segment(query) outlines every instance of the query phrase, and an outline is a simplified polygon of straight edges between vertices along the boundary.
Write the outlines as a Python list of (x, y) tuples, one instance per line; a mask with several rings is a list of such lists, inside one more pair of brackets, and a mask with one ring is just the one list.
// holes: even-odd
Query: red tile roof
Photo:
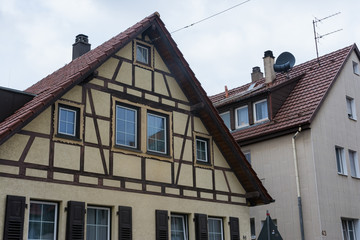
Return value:
[(161, 41), (154, 41), (172, 70), (183, 87), (191, 102), (195, 105), (199, 103), (203, 103), (197, 112), (204, 118), (208, 118), (211, 121), (205, 121), (213, 135), (215, 140), (222, 146), (222, 150), (227, 159), (247, 193), (249, 193), (249, 200), (251, 204), (266, 203), (272, 202), (273, 200), (245, 158), (235, 140), (227, 130), (221, 119), (188, 64), (161, 20), (158, 13), (154, 13), (96, 48), (84, 54), (25, 90), (27, 92), (36, 94), (36, 96), (13, 114), (0, 123), (0, 145), (32, 120), (74, 86), (92, 76), (97, 68), (109, 58), (137, 36), (151, 26), (154, 26), (150, 32), (154, 37), (154, 39), (161, 39)]
[(264, 86), (264, 79), (258, 80), (255, 87), (260, 85), (260, 88), (253, 92), (248, 94), (246, 92), (251, 83), (230, 90), (228, 100), (225, 97), (225, 93), (223, 92), (210, 97), (214, 105), (218, 107), (238, 101), (250, 94), (255, 95), (279, 85), (280, 83), (288, 81), (300, 75), (304, 74), (300, 79), (279, 110), (271, 121), (253, 126), (244, 129), (232, 131), (232, 136), (240, 143), (261, 137), (267, 135), (272, 134), (292, 128), (296, 128), (305, 124), (310, 124), (321, 104), (350, 54), (354, 49), (359, 52), (355, 44), (344, 48), (323, 56), (319, 59), (321, 64), (319, 65), (317, 59), (312, 60), (296, 66), (290, 72), (290, 78), (286, 78), (286, 74), (277, 73), (276, 78), (271, 86)]

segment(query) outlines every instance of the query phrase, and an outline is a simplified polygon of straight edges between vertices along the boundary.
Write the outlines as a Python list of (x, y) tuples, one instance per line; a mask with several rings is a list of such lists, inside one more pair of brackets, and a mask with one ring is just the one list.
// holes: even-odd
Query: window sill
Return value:
[(351, 120), (357, 122), (357, 119), (352, 117), (347, 117)]
[(63, 134), (59, 134), (59, 133), (55, 135), (56, 138), (60, 138), (69, 140), (81, 142), (83, 140), (75, 136), (71, 136)]
[(148, 150), (146, 153), (146, 154), (155, 156), (162, 157), (166, 158), (171, 159), (171, 156), (167, 154), (160, 153), (154, 152)]
[(350, 176), (354, 179), (360, 180), (360, 177), (354, 176)]
[(143, 152), (137, 148), (135, 148), (119, 145), (114, 145), (114, 148), (118, 149), (122, 149), (131, 151), (139, 153)]
[(343, 173), (338, 173), (340, 172), (337, 173), (339, 176), (348, 177), (348, 175)]

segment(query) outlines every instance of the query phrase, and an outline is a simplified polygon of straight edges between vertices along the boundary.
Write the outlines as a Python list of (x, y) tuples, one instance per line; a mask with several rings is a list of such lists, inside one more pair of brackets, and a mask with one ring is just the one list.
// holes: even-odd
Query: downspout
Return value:
[(299, 178), (298, 167), (296, 151), (296, 146), (295, 142), (296, 138), (301, 131), (302, 130), (300, 126), (299, 129), (294, 135), (292, 138), (293, 157), (294, 161), (295, 175), (296, 181), (297, 195), (298, 201), (299, 219), (300, 224), (301, 240), (305, 240), (304, 232), (303, 215), (302, 210), (302, 206), (300, 190), (300, 185)]

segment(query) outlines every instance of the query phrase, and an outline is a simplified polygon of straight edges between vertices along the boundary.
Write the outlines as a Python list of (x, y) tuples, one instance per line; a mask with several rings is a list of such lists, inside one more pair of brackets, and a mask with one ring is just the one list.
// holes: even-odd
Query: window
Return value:
[(86, 236), (87, 240), (109, 240), (110, 238), (110, 209), (106, 208), (96, 207), (88, 207), (87, 210)]
[(354, 220), (346, 219), (342, 219), (342, 223), (343, 239), (346, 240), (357, 240), (355, 231), (356, 232)]
[(244, 106), (244, 107), (237, 108), (235, 112), (236, 112), (236, 128), (240, 128), (246, 126), (250, 125), (249, 124), (248, 110), (248, 106)]
[(148, 151), (165, 154), (167, 153), (167, 118), (163, 116), (157, 115), (152, 113), (148, 113), (147, 116), (147, 147)]
[(225, 124), (228, 128), (229, 129), (231, 130), (230, 121), (230, 112), (223, 112), (225, 113), (221, 113), (220, 116), (224, 122)]
[(354, 99), (349, 97), (346, 97), (347, 109), (348, 117), (351, 119), (356, 119), (356, 115), (355, 106)]
[(256, 239), (256, 235), (255, 224), (255, 220), (254, 218), (250, 218), (250, 223), (251, 235), (251, 239)]
[(360, 75), (359, 64), (358, 63), (353, 61), (353, 71), (355, 74)]
[(58, 129), (58, 133), (61, 134), (69, 136), (77, 137), (77, 120), (78, 110), (74, 108), (66, 107), (63, 105), (59, 105), (59, 112)]
[(144, 64), (149, 65), (149, 48), (145, 46), (138, 43), (136, 45), (136, 61)]
[(116, 144), (119, 145), (133, 148), (137, 148), (137, 111), (138, 110), (127, 107), (118, 105), (116, 107)]
[(338, 173), (341, 174), (347, 175), (347, 170), (345, 157), (344, 153), (344, 149), (340, 147), (335, 147), (336, 153), (336, 157)]
[(205, 163), (209, 163), (208, 145), (208, 140), (203, 138), (198, 138), (197, 136), (196, 141), (196, 158), (197, 162)]
[(30, 201), (29, 225), (28, 230), (28, 238), (29, 240), (52, 239), (56, 239), (57, 225), (57, 204), (48, 202)]
[(349, 150), (349, 159), (351, 171), (351, 176), (356, 177), (360, 177), (359, 170), (358, 158), (357, 153), (356, 151)]
[(208, 221), (208, 226), (209, 236), (209, 240), (222, 240), (224, 239), (223, 232), (223, 226), (222, 219), (220, 218), (210, 218), (209, 216)]
[(251, 164), (251, 155), (250, 151), (245, 151), (243, 152), (245, 156), (245, 157), (250, 164)]
[(268, 114), (267, 101), (266, 99), (254, 103), (254, 120), (255, 122), (264, 120), (268, 119)]
[(187, 240), (187, 235), (188, 237), (187, 230), (187, 225), (186, 216), (182, 215), (171, 215), (171, 240)]

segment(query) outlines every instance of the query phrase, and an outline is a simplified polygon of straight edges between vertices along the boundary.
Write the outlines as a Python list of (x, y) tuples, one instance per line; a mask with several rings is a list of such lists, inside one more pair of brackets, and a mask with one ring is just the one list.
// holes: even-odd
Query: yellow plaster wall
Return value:
[(20, 134), (15, 134), (8, 140), (1, 145), (0, 146), (0, 158), (2, 159), (18, 161), (29, 139), (29, 136), (24, 135)]
[(169, 87), (172, 97), (183, 101), (188, 102), (188, 100), (185, 95), (181, 88), (176, 81), (175, 78), (168, 76), (166, 76), (166, 77)]
[(97, 115), (108, 117), (110, 117), (110, 111), (111, 107), (110, 102), (110, 94), (103, 92), (97, 90), (91, 89), (92, 96), (94, 104), (95, 111)]
[(217, 166), (226, 168), (230, 168), (230, 167), (227, 162), (226, 160), (220, 151), (215, 141), (213, 141), (213, 145), (214, 159), (214, 166)]
[(196, 117), (193, 117), (194, 121), (194, 129), (197, 133), (198, 132), (206, 134), (209, 134), (205, 127), (200, 118)]
[(159, 161), (150, 159), (146, 159), (146, 180), (161, 182), (167, 183), (171, 183), (171, 163), (166, 161)]
[(62, 97), (62, 99), (66, 99), (72, 101), (80, 103), (82, 102), (82, 87), (80, 86), (75, 86), (65, 94)]
[(113, 174), (116, 176), (120, 176), (138, 179), (141, 179), (141, 158), (139, 157), (118, 153), (114, 153), (113, 156)]
[(55, 144), (54, 151), (54, 166), (57, 167), (71, 169), (76, 170), (80, 170), (80, 147), (78, 146), (68, 144), (64, 144), (56, 142)]
[(31, 131), (46, 134), (50, 134), (51, 120), (51, 107), (50, 107), (45, 110), (38, 116), (23, 128), (23, 130)]
[(232, 172), (226, 172), (227, 179), (231, 190), (231, 192), (236, 193), (244, 194), (246, 193), (242, 186), (240, 185), (238, 180), (234, 173)]
[(116, 55), (127, 59), (132, 60), (132, 43), (129, 43), (116, 53)]
[[(104, 169), (101, 156), (100, 153), (100, 149), (98, 148), (90, 147), (86, 146), (84, 152), (84, 170), (88, 172), (93, 172), (97, 173), (104, 174)], [(107, 150), (106, 153), (104, 149), (104, 153), (105, 159), (107, 172), (109, 172), (109, 163), (108, 159), (109, 159)]]
[(157, 50), (155, 48), (154, 52), (155, 56), (153, 57), (155, 57), (154, 64), (155, 69), (158, 69), (165, 72), (170, 73), (170, 70), (169, 70), (164, 62), (161, 57)]
[(98, 143), (96, 133), (93, 119), (89, 117), (85, 117), (85, 141), (88, 142), (97, 144)]
[(102, 145), (107, 146), (109, 146), (110, 130), (110, 122), (105, 120), (97, 119), (100, 134)]
[(184, 135), (191, 136), (191, 125), (189, 120), (189, 123), (187, 133), (185, 133), (186, 123), (187, 123), (188, 115), (186, 114), (174, 111), (173, 114), (174, 129), (174, 133), (176, 133)]
[[(180, 170), (179, 176), (178, 179), (179, 179), (178, 182), (179, 185), (192, 186), (193, 184), (193, 178), (192, 165), (182, 164)], [(175, 166), (175, 177), (176, 176), (178, 171), (179, 163), (176, 163)]]
[(117, 66), (119, 62), (120, 61), (114, 58), (110, 58), (97, 69), (98, 73), (98, 75), (109, 79), (112, 79), (114, 73)]
[(196, 187), (202, 188), (211, 189), (213, 188), (212, 181), (212, 172), (210, 169), (196, 168)]
[(131, 64), (127, 62), (122, 62), (122, 64), (119, 70), (118, 74), (115, 79), (117, 81), (128, 85), (132, 85), (132, 64)]
[(43, 165), (48, 165), (49, 161), (49, 156), (50, 140), (48, 139), (36, 137), (25, 159), (25, 162), (33, 163)]
[(168, 92), (163, 75), (157, 72), (155, 72), (154, 75), (154, 91), (157, 93), (162, 95), (169, 96)]
[(144, 69), (136, 66), (135, 69), (135, 86), (142, 89), (146, 90), (151, 91), (152, 86), (151, 82), (152, 84), (151, 78), (152, 74), (150, 70)]
[(221, 191), (229, 191), (226, 181), (223, 171), (219, 170), (215, 170), (215, 189)]

